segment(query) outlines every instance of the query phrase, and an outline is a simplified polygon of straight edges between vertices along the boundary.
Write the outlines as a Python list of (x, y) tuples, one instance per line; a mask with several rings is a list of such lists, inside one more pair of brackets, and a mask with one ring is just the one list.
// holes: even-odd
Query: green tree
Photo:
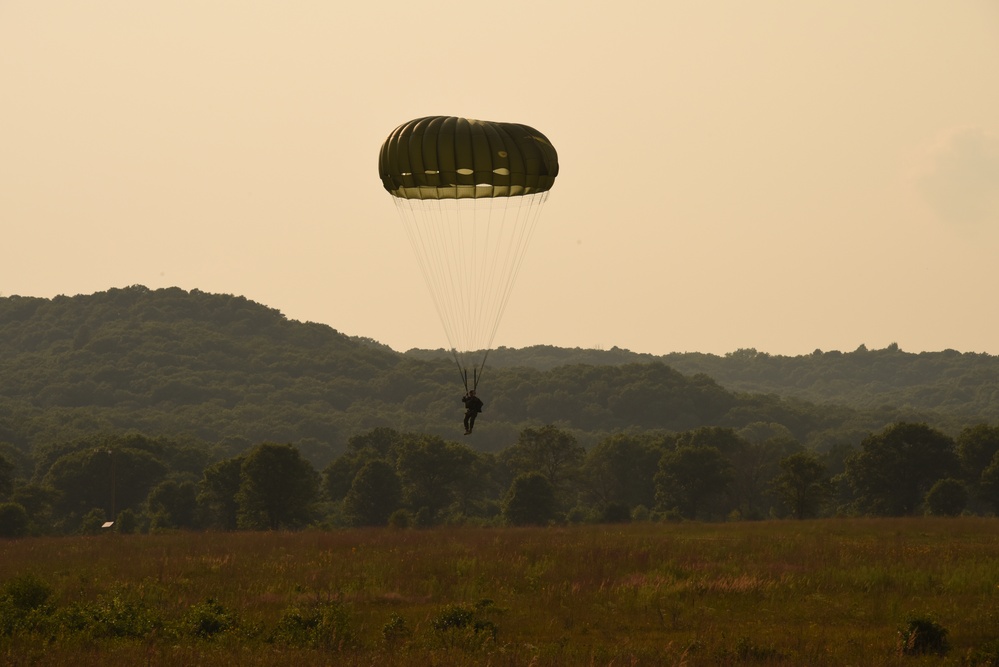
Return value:
[(337, 501), (344, 499), (349, 491), (358, 472), (371, 460), (384, 460), (394, 464), (400, 448), (404, 442), (413, 441), (419, 437), (409, 434), (403, 434), (391, 428), (379, 427), (367, 432), (353, 436), (348, 440), (347, 451), (329, 463), (322, 472), (323, 491), (328, 500)]
[(394, 457), (390, 460), (385, 458), (375, 449), (367, 447), (359, 450), (349, 450), (329, 463), (322, 472), (322, 490), (326, 498), (333, 501), (343, 500), (349, 491), (358, 472), (369, 462), (375, 460), (385, 460), (394, 461)]
[(125, 534), (131, 534), (135, 533), (139, 526), (138, 516), (130, 509), (120, 511), (113, 527), (116, 533)]
[(726, 491), (733, 509), (737, 510), (744, 518), (760, 518), (766, 515), (766, 492), (768, 483), (777, 473), (780, 459), (800, 446), (789, 437), (788, 430), (775, 423), (755, 422), (738, 432), (734, 429), (725, 427), (703, 427), (679, 434), (676, 446), (715, 447), (729, 462), (732, 475)]
[(957, 516), (963, 512), (967, 505), (968, 495), (964, 484), (959, 480), (952, 478), (945, 478), (937, 481), (926, 495), (925, 504), (930, 514), (937, 516)]
[(662, 456), (656, 476), (656, 497), (659, 507), (666, 510), (675, 509), (687, 518), (698, 518), (703, 514), (723, 514), (726, 510), (715, 502), (723, 499), (733, 478), (732, 463), (714, 446), (704, 446), (682, 445)]
[(999, 427), (986, 424), (979, 424), (962, 429), (955, 441), (957, 453), (961, 464), (961, 477), (965, 483), (971, 500), (977, 504), (983, 502), (994, 507), (999, 506), (992, 498), (996, 490), (990, 487), (991, 483), (985, 479), (994, 473), (986, 474), (999, 450)]
[(170, 479), (162, 482), (151, 490), (147, 500), (148, 510), (153, 519), (153, 525), (157, 528), (193, 528), (197, 526), (197, 489), (194, 483), (187, 481), (178, 481)]
[(24, 508), (28, 516), (30, 524), (29, 532), (36, 533), (45, 533), (52, 529), (53, 507), (57, 497), (57, 492), (49, 487), (39, 484), (29, 483), (17, 486), (12, 496), (12, 502), (19, 504)]
[(771, 481), (780, 473), (780, 462), (785, 458), (795, 453), (803, 451), (803, 447), (796, 441), (789, 429), (778, 423), (755, 422), (738, 431), (737, 436), (746, 443), (740, 450), (728, 456), (735, 471), (732, 489), (733, 499), (743, 517), (749, 519), (762, 519), (769, 515), (772, 509)]
[(15, 465), (1, 454), (0, 456), (0, 501), (8, 499), (13, 492), (14, 484), (14, 479)]
[(27, 534), (29, 529), (29, 519), (26, 511), (20, 504), (9, 502), (5, 503), (0, 503), (0, 537), (9, 538), (21, 537)]
[(220, 461), (207, 467), (204, 471), (199, 494), (197, 500), (202, 509), (208, 525), (225, 530), (234, 530), (238, 527), (239, 493), (242, 477), (242, 467), (246, 457), (239, 456)]
[(348, 441), (347, 446), (349, 451), (358, 452), (368, 450), (375, 452), (382, 458), (391, 461), (394, 457), (393, 453), (402, 443), (411, 438), (393, 429), (385, 427), (378, 427), (366, 432), (352, 436)]
[(979, 482), (979, 495), (981, 499), (992, 507), (994, 512), (999, 513), (999, 453), (997, 453), (992, 462), (986, 469), (982, 471)]
[(771, 489), (781, 504), (798, 520), (817, 516), (823, 506), (832, 496), (834, 488), (824, 463), (812, 452), (797, 452), (782, 459), (779, 464), (780, 472), (771, 482)]
[(990, 466), (996, 453), (999, 452), (999, 426), (994, 426), (982, 423), (964, 428), (958, 435), (955, 441), (956, 450), (966, 479), (973, 481), (977, 481), (983, 470)]
[(469, 447), (473, 457), (469, 464), (467, 474), (460, 476), (452, 485), (453, 501), (451, 506), (457, 517), (490, 517), (499, 513), (503, 485), (498, 481), (500, 467), (494, 454), (479, 452)]
[(458, 500), (458, 489), (475, 475), (477, 455), (467, 446), (451, 442), (446, 442), (437, 436), (426, 436), (417, 440), (407, 441), (401, 445), (398, 452), (397, 471), (402, 482), (405, 501), (422, 522), (433, 524), (440, 520), (442, 512)]
[(518, 526), (525, 525), (544, 525), (556, 518), (557, 506), (555, 490), (548, 478), (537, 471), (520, 474), (513, 481), (504, 502), (503, 517), (509, 524)]
[(385, 460), (375, 459), (365, 464), (357, 474), (344, 500), (344, 513), (353, 526), (384, 526), (393, 512), (399, 509), (402, 497), (402, 486), (393, 466)]
[(527, 428), (521, 431), (516, 443), (501, 453), (501, 458), (515, 474), (538, 472), (545, 476), (555, 490), (560, 505), (564, 505), (568, 502), (573, 483), (577, 481), (586, 452), (573, 435), (552, 425), (546, 425), (540, 428)]
[(854, 489), (860, 509), (876, 515), (889, 516), (902, 516), (916, 513), (928, 491), (937, 480), (958, 474), (959, 465), (953, 439), (925, 424), (899, 422), (888, 427), (879, 433), (870, 435), (861, 442), (861, 449), (847, 460), (846, 476)]
[(64, 455), (54, 462), (44, 478), (44, 483), (59, 493), (54, 510), (59, 514), (79, 516), (94, 508), (102, 508), (106, 517), (114, 517), (118, 511), (127, 508), (137, 509), (148, 495), (151, 488), (162, 480), (167, 471), (166, 466), (154, 455), (144, 450), (128, 448), (115, 450), (95, 449), (88, 448)]
[(294, 446), (286, 444), (264, 443), (256, 447), (246, 456), (241, 468), (241, 480), (237, 497), (239, 505), (238, 522), (242, 528), (274, 530), (301, 527), (311, 520), (314, 505), (318, 497), (319, 476), (310, 463), (302, 458), (299, 452)]
[(587, 494), (595, 504), (603, 506), (617, 504), (632, 508), (641, 505), (652, 507), (655, 501), (655, 474), (664, 450), (661, 440), (637, 435), (615, 435), (603, 439), (587, 452), (582, 468), (582, 476)]
[(105, 525), (108, 521), (108, 517), (102, 508), (94, 508), (82, 515), (75, 530), (80, 534), (89, 535), (95, 535), (100, 534), (106, 531)]
[(745, 438), (741, 437), (735, 429), (724, 427), (713, 427), (702, 427), (681, 433), (677, 438), (676, 447), (713, 447), (728, 458), (745, 449), (749, 443)]

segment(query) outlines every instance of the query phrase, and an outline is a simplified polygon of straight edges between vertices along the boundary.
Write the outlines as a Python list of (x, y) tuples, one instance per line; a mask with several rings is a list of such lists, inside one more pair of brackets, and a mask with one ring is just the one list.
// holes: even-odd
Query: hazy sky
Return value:
[(622, 347), (641, 352), (728, 352), (747, 347), (781, 355), (899, 344), (903, 350), (999, 352), (999, 3), (995, 0), (700, 0), (359, 2), (240, 0), (0, 0), (0, 295), (50, 296), (91, 293), (136, 284), (242, 295), (296, 319), (326, 323), (346, 334), (371, 337), (399, 350), (447, 345), (393, 204), (377, 177), (377, 151), (390, 130), (414, 117), (444, 115), (526, 123), (544, 132), (558, 149), (561, 169), (495, 343), (508, 346)]

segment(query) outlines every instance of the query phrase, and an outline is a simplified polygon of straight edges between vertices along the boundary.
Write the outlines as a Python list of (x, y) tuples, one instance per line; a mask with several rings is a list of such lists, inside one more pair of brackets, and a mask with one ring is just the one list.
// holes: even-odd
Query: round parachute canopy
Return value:
[(545, 192), (553, 186), (559, 168), (557, 153), (550, 141), (540, 132), (524, 124), (485, 121), (446, 116), (430, 116), (410, 121), (396, 128), (382, 145), (379, 160), (379, 174), (386, 190), (395, 197), (407, 199), (472, 199), (520, 196)]

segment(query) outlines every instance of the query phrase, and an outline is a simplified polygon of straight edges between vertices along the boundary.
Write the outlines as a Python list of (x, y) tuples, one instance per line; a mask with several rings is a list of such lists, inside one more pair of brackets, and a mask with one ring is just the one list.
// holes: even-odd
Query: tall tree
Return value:
[(234, 530), (238, 527), (239, 495), (243, 463), (246, 457), (239, 456), (223, 460), (209, 466), (205, 469), (200, 492), (197, 499), (204, 511), (206, 520), (209, 525), (226, 530)]
[(53, 510), (58, 494), (53, 488), (44, 485), (33, 483), (28, 483), (17, 486), (12, 496), (12, 502), (21, 505), (28, 514), (32, 532), (44, 533), (51, 530), (53, 521)]
[(14, 485), (14, 472), (15, 468), (14, 464), (2, 455), (0, 455), (0, 502), (9, 498), (13, 491)]
[(538, 472), (534, 471), (517, 476), (512, 483), (504, 502), (503, 515), (506, 521), (513, 525), (545, 525), (556, 517), (557, 505), (554, 488), (548, 478)]
[(365, 449), (358, 451), (347, 451), (329, 463), (322, 471), (322, 490), (327, 499), (336, 502), (344, 499), (350, 490), (358, 472), (369, 462), (373, 460), (383, 460), (374, 450)]
[(779, 464), (780, 472), (771, 482), (771, 488), (781, 504), (798, 520), (816, 516), (824, 505), (832, 496), (834, 488), (825, 466), (814, 452), (797, 452), (782, 459)]
[(151, 488), (162, 480), (166, 473), (166, 466), (156, 457), (146, 451), (129, 448), (116, 449), (88, 448), (62, 456), (52, 464), (44, 478), (44, 483), (59, 493), (55, 507), (56, 513), (79, 516), (94, 508), (102, 509), (106, 517), (114, 517), (118, 511), (128, 508), (135, 509), (145, 500)]
[(717, 500), (724, 498), (733, 478), (732, 465), (717, 447), (682, 445), (663, 455), (655, 478), (657, 503), (662, 509), (679, 511), (686, 518), (698, 518), (703, 514), (711, 514), (711, 509), (717, 514), (728, 509), (712, 503)]
[(347, 442), (347, 451), (332, 461), (323, 469), (322, 476), (323, 491), (328, 499), (335, 501), (343, 500), (349, 491), (358, 472), (369, 462), (375, 460), (384, 460), (394, 465), (400, 448), (403, 443), (418, 440), (419, 436), (404, 434), (388, 427), (378, 427), (369, 431), (352, 436)]
[(420, 439), (403, 443), (398, 450), (397, 471), (402, 481), (405, 501), (421, 522), (432, 524), (438, 522), (444, 510), (457, 500), (458, 484), (474, 475), (477, 455), (467, 446), (452, 442), (446, 442), (437, 436), (426, 436)]
[(197, 490), (194, 482), (169, 479), (159, 484), (151, 490), (147, 499), (147, 507), (153, 518), (154, 526), (158, 528), (193, 528), (197, 526)]
[(358, 472), (344, 500), (344, 513), (353, 526), (385, 526), (391, 513), (400, 508), (402, 496), (401, 482), (393, 466), (387, 460), (375, 459), (366, 463)]
[(990, 465), (983, 470), (978, 481), (978, 497), (993, 509), (993, 511), (999, 513), (999, 451), (994, 456)]
[(350, 451), (374, 450), (382, 459), (391, 460), (394, 456), (393, 451), (405, 441), (412, 438), (393, 429), (385, 427), (377, 427), (369, 431), (352, 436), (348, 441), (347, 446)]
[(516, 443), (501, 453), (501, 459), (517, 474), (538, 472), (546, 477), (552, 485), (560, 502), (564, 504), (569, 500), (572, 484), (577, 480), (586, 452), (573, 435), (552, 425), (546, 425), (540, 428), (527, 428), (521, 431)]
[(983, 423), (964, 428), (958, 435), (955, 441), (956, 449), (961, 465), (964, 479), (972, 485), (976, 486), (984, 470), (990, 466), (996, 453), (999, 452), (999, 427)]
[(659, 461), (666, 449), (661, 439), (635, 435), (615, 435), (601, 440), (587, 452), (582, 469), (582, 476), (588, 496), (599, 505), (622, 504), (630, 509), (640, 505), (650, 508), (655, 504), (655, 475)]
[(248, 454), (242, 464), (240, 489), (237, 496), (239, 504), (239, 526), (248, 528), (273, 530), (300, 527), (311, 521), (314, 505), (318, 497), (319, 476), (311, 464), (302, 458), (296, 447), (286, 444), (265, 443), (258, 446)]
[(30, 523), (27, 513), (23, 507), (17, 503), (7, 502), (0, 502), (0, 538), (14, 538), (23, 536), (27, 534), (29, 529)]
[(958, 474), (959, 464), (953, 440), (948, 436), (922, 423), (899, 422), (888, 427), (879, 433), (870, 435), (861, 442), (861, 449), (847, 460), (846, 476), (855, 491), (860, 509), (876, 515), (891, 516), (910, 515), (918, 511), (926, 494), (937, 480)]

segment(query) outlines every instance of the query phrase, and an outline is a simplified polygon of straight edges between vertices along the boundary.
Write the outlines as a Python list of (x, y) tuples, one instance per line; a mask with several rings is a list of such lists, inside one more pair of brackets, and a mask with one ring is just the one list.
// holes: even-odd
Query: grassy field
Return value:
[[(280, 533), (183, 533), (28, 539), (0, 542), (0, 663), (12, 665), (414, 665), (999, 665), (999, 520), (977, 518), (923, 519), (827, 520), (800, 522), (637, 524), (533, 529), (467, 528)], [(915, 627), (946, 630), (949, 652), (906, 655), (899, 638)], [(911, 650), (924, 646), (909, 634)]]

